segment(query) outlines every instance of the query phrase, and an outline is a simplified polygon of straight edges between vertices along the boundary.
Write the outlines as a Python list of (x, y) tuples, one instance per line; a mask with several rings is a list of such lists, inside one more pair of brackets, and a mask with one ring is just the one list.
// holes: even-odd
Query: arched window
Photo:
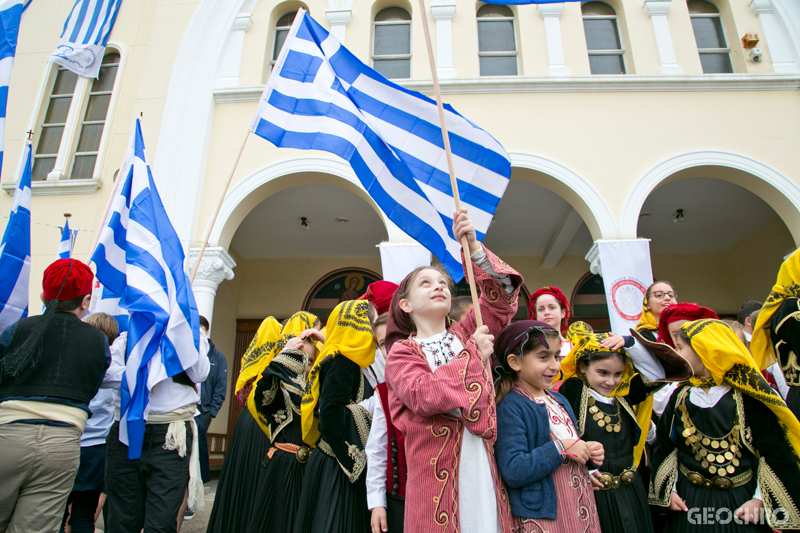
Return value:
[(84, 115), (81, 124), (70, 179), (92, 179), (99, 150), (100, 142), (104, 128), (120, 61), (120, 53), (113, 52), (105, 55), (103, 59), (98, 78), (93, 81), (88, 98)]
[(593, 1), (582, 4), (582, 14), (591, 72), (593, 74), (625, 74), (624, 50), (620, 36), (616, 12), (610, 5), (599, 1)]
[(93, 179), (105, 124), (120, 63), (120, 52), (109, 49), (103, 58), (97, 79), (81, 77), (62, 67), (57, 67), (52, 82), (33, 155), (32, 179), (37, 181), (46, 180), (53, 171), (58, 171), (51, 179)]
[(486, 4), (479, 8), (476, 15), (478, 23), (480, 76), (518, 75), (516, 38), (514, 28), (514, 15), (512, 10), (506, 6), (500, 5)]
[(283, 15), (278, 20), (275, 27), (275, 31), (272, 55), (270, 62), (271, 68), (275, 64), (290, 30), (297, 12), (295, 11)]
[(387, 7), (377, 13), (374, 20), (372, 61), (374, 69), (390, 79), (410, 78), (411, 44), (411, 14), (401, 7)]
[(717, 7), (710, 2), (703, 0), (688, 0), (688, 7), (702, 66), (704, 73), (732, 73), (733, 69), (730, 57), (730, 49), (725, 38), (723, 25), (720, 13)]

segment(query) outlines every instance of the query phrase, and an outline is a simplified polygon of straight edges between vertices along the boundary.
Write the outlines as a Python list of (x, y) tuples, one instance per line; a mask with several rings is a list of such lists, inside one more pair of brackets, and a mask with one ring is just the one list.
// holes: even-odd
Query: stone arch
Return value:
[(796, 244), (800, 242), (800, 186), (779, 171), (753, 158), (739, 154), (723, 151), (693, 151), (672, 156), (657, 164), (646, 172), (638, 179), (629, 192), (623, 205), (620, 217), (620, 238), (636, 238), (640, 211), (647, 197), (661, 185), (677, 180), (701, 176), (715, 178), (730, 182), (745, 188), (768, 203), (784, 222), (791, 233)]
[(311, 176), (308, 180), (298, 180), (297, 175), (306, 173), (323, 174), (334, 178), (324, 182), (344, 189), (362, 198), (379, 216), (385, 227), (390, 241), (401, 241), (409, 239), (395, 224), (390, 221), (368, 194), (349, 165), (345, 162), (323, 157), (304, 157), (289, 159), (270, 164), (252, 173), (234, 186), (225, 197), (217, 219), (209, 238), (209, 246), (220, 246), (227, 249), (236, 230), (244, 218), (254, 207), (273, 194), (296, 185), (311, 183), (323, 183)]
[(509, 152), (512, 167), (534, 170), (553, 178), (548, 182), (539, 184), (553, 191), (569, 203), (581, 216), (588, 227), (594, 240), (605, 238), (615, 238), (617, 231), (616, 218), (605, 200), (595, 187), (585, 178), (573, 170), (560, 163), (548, 158), (524, 152)]

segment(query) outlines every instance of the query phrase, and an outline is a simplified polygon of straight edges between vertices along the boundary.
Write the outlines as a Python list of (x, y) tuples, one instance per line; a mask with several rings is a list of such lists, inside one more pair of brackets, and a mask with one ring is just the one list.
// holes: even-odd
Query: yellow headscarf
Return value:
[(652, 313), (648, 308), (646, 302), (642, 305), (642, 313), (638, 322), (634, 329), (638, 331), (647, 330), (658, 331), (658, 323)]
[[(616, 352), (625, 353), (624, 349), (614, 350), (602, 347), (600, 343), (609, 338), (610, 333), (596, 334), (591, 333), (583, 322), (573, 322), (568, 331), (568, 339), (574, 346), (567, 356), (561, 363), (562, 378), (563, 382), (579, 374), (578, 368), (582, 359), (591, 352)], [(653, 396), (651, 395), (641, 402), (636, 413), (636, 419), (641, 431), (639, 440), (634, 449), (634, 458), (637, 468), (641, 459), (650, 425), (653, 405)], [(631, 380), (637, 373), (630, 358), (627, 356), (620, 384), (613, 390), (609, 396), (627, 396), (630, 391)]]
[(776, 283), (761, 310), (753, 330), (753, 334), (750, 344), (750, 350), (759, 369), (763, 370), (776, 363), (776, 354), (770, 336), (771, 318), (786, 298), (800, 296), (800, 249), (798, 249), (785, 260), (779, 271)]
[(365, 300), (354, 300), (341, 303), (335, 308), (329, 317), (326, 329), (326, 338), (322, 351), (318, 356), (311, 370), (307, 381), (306, 392), (301, 405), (303, 439), (309, 446), (315, 446), (320, 438), (318, 413), (315, 412), (319, 401), (321, 391), (319, 377), (322, 366), (335, 357), (341, 355), (354, 362), (361, 368), (365, 368), (373, 364), (375, 351), (374, 341), (368, 314), (369, 303)]
[[(777, 394), (762, 376), (754, 358), (737, 336), (730, 326), (719, 320), (705, 319), (684, 324), (681, 328), (688, 336), (692, 347), (710, 373), (714, 385), (726, 384), (763, 403), (776, 415), (791, 446), (797, 459), (800, 458), (800, 423), (781, 397)], [(705, 386), (710, 383), (693, 376), (689, 381), (695, 386)]]
[(254, 384), (247, 399), (247, 407), (254, 418), (265, 433), (270, 437), (268, 422), (264, 420), (256, 408), (255, 399), (255, 395), (256, 387), (261, 378), (262, 373), (273, 359), (278, 354), (284, 349), (288, 340), (313, 327), (318, 320), (316, 316), (307, 312), (297, 312), (290, 318), (280, 332), (280, 336), (273, 345), (272, 350), (260, 359), (258, 372), (256, 375)]
[(264, 357), (271, 353), (280, 335), (281, 325), (274, 317), (271, 316), (262, 321), (254, 338), (242, 358), (240, 372), (235, 385), (235, 395), (249, 383), (256, 379), (265, 366), (261, 364)]

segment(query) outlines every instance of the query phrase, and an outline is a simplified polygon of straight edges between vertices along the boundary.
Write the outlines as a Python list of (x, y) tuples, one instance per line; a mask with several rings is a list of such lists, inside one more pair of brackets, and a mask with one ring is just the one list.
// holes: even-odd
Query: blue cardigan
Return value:
[[(508, 487), (512, 514), (517, 517), (540, 519), (557, 519), (557, 496), (554, 482), (551, 473), (563, 464), (563, 459), (555, 443), (551, 441), (548, 414), (545, 406), (534, 402), (512, 390), (499, 403), (497, 411), (497, 425), (496, 458), (499, 470)], [(575, 425), (575, 417), (572, 409), (567, 400), (555, 392), (552, 396), (566, 409)]]

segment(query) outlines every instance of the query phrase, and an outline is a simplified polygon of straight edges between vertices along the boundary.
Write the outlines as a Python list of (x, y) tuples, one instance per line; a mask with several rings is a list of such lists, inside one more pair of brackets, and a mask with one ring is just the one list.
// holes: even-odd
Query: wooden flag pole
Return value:
[[(419, 0), (420, 10), (430, 65), (436, 101), (442, 132), (444, 145), (454, 199), (456, 211), (460, 210), (461, 206), (448, 133), (435, 61), (424, 0)], [(465, 235), (461, 241), (465, 263), (475, 315), (477, 327), (481, 327), (483, 324), (475, 282), (469, 246)]]
[(215, 209), (207, 226), (196, 261), (190, 276), (190, 285), (195, 277), (206, 248), (212, 230), (218, 216), (234, 175), (236, 169), (238, 165), (244, 150), (251, 131), (249, 128), (240, 148), (234, 164), (228, 177)]

